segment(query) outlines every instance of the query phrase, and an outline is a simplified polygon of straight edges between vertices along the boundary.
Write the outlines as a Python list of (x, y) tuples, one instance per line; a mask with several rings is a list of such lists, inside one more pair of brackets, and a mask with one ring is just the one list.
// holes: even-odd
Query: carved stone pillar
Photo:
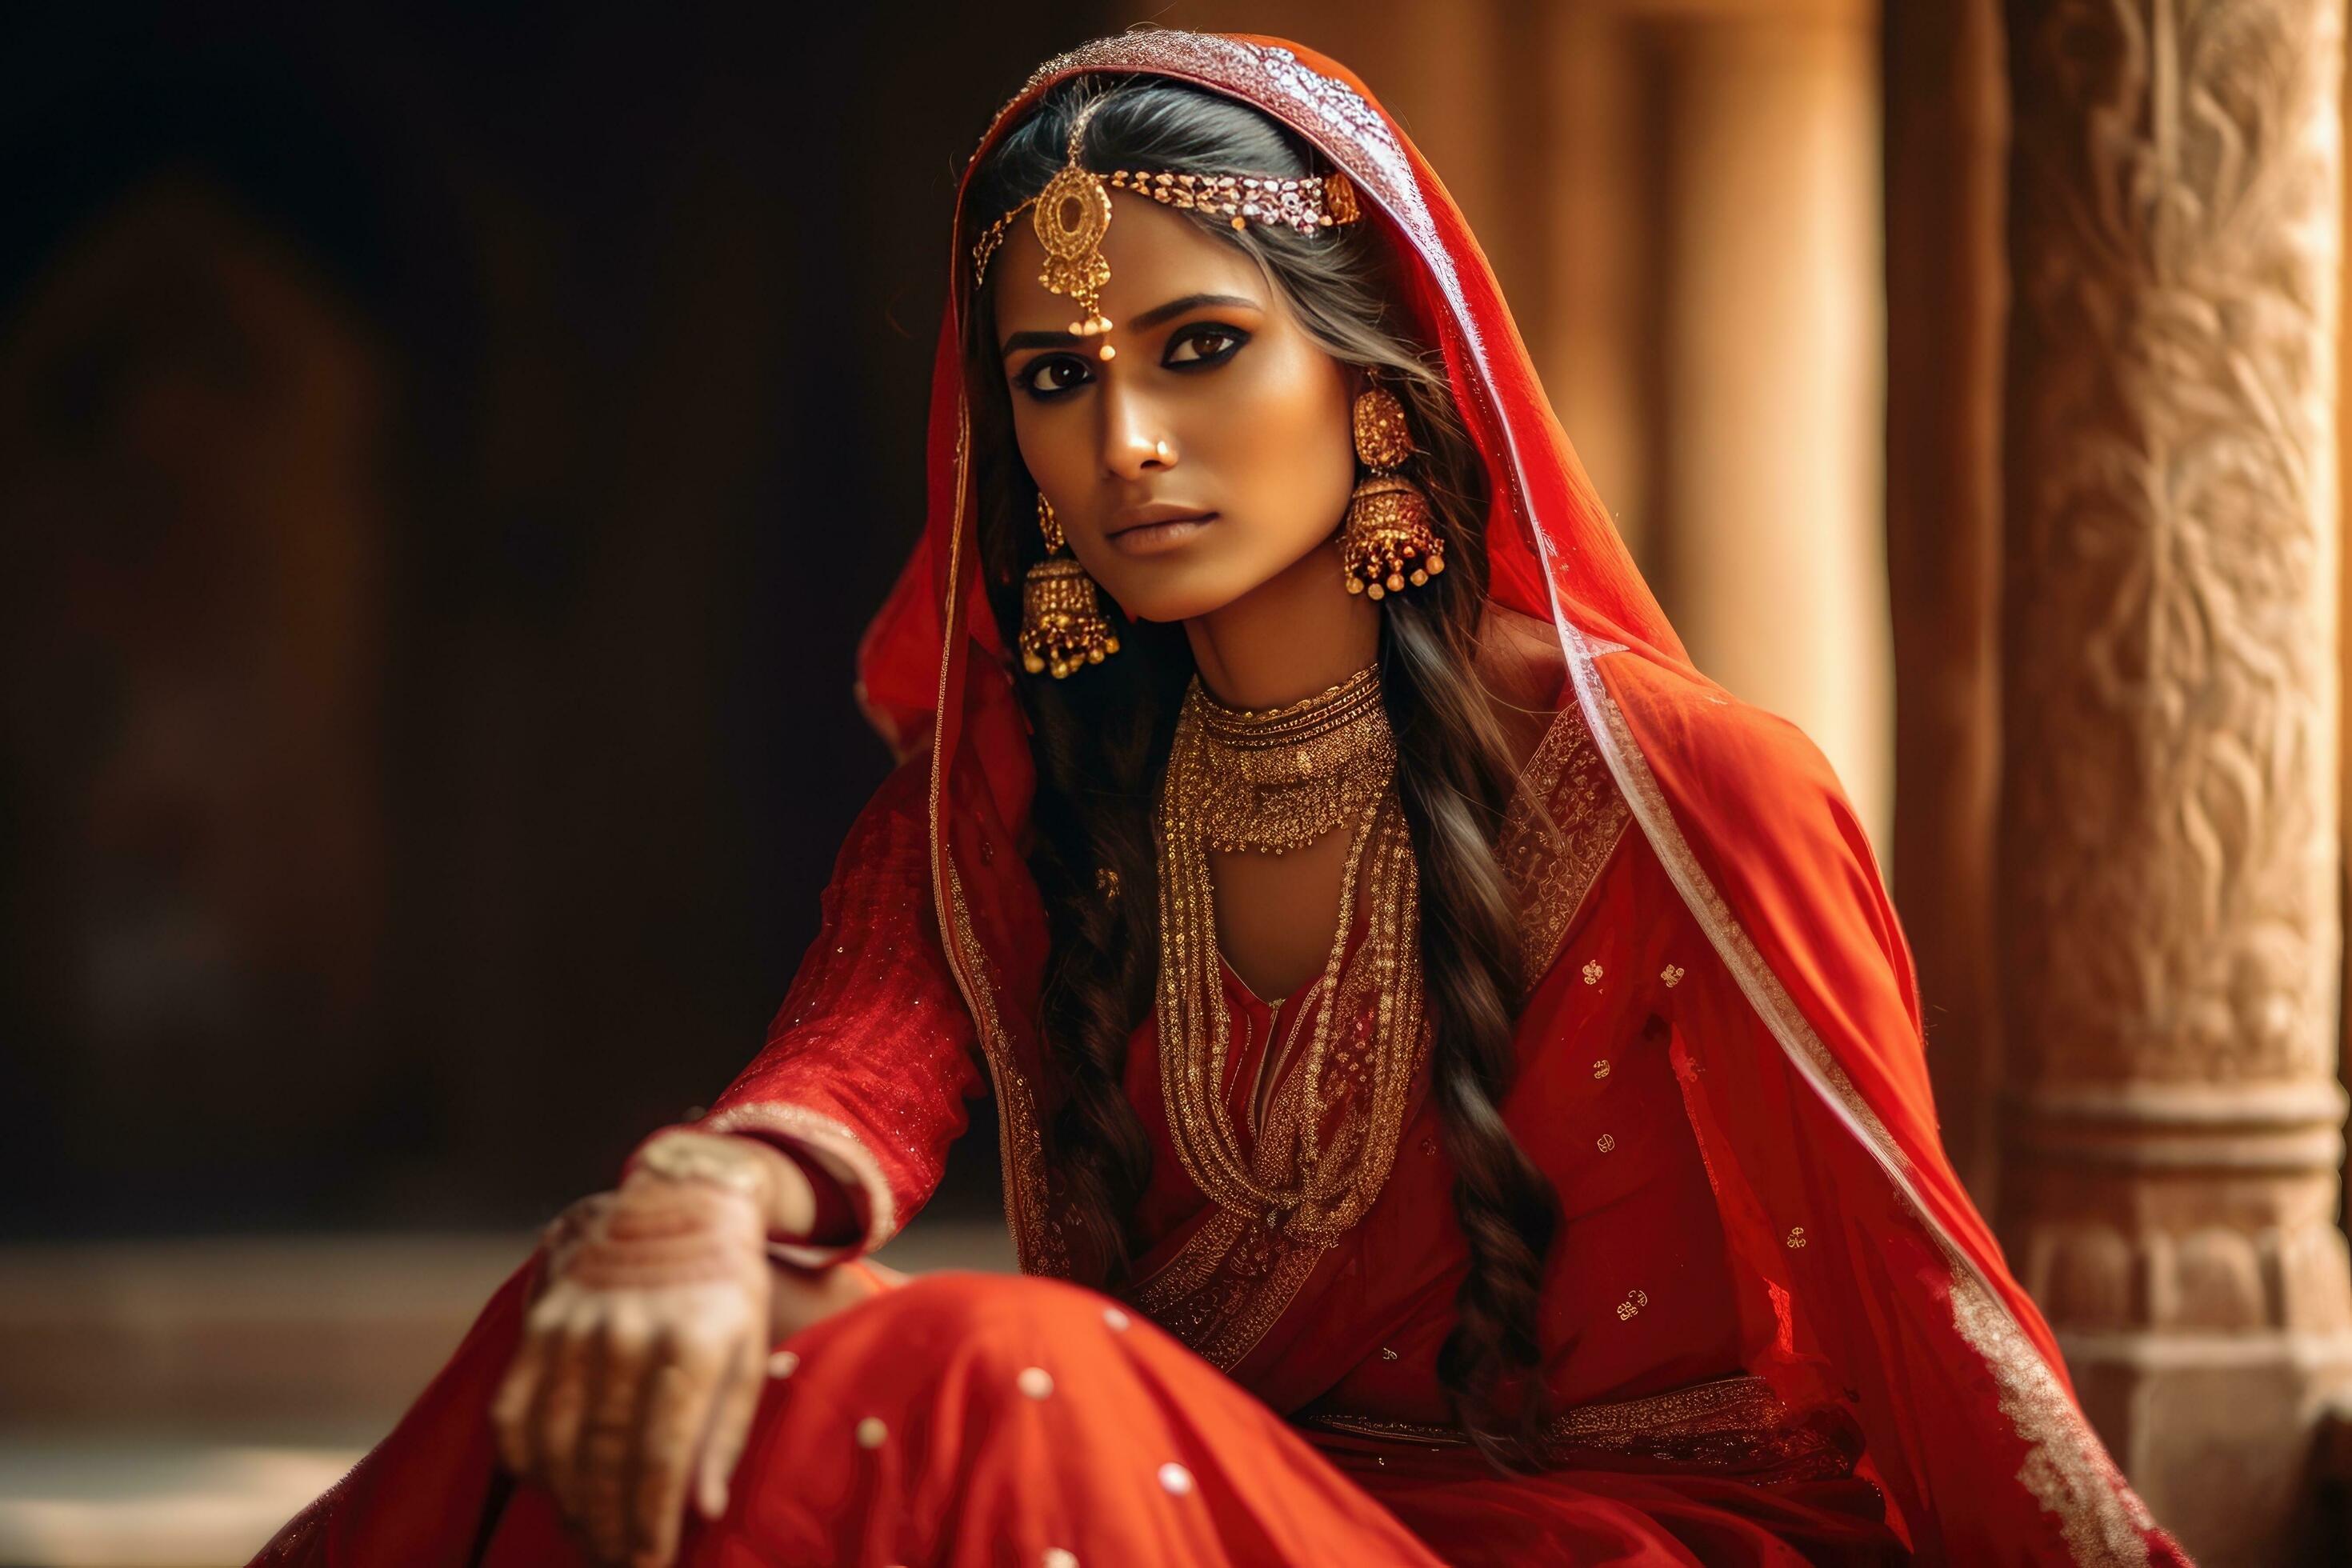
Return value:
[(1998, 916), (2009, 1070), (2002, 1229), (2013, 1261), (2057, 1328), (2088, 1410), (2156, 1514), (2206, 1563), (2290, 1562), (2307, 1546), (2310, 1447), (2325, 1401), (2352, 1384), (2352, 1276), (2336, 1221), (2345, 1100), (2335, 1073), (2338, 974), (2336, 353), (2341, 237), (2342, 0), (2012, 0), (2008, 8), (2013, 124), (2003, 640), (2004, 755)]

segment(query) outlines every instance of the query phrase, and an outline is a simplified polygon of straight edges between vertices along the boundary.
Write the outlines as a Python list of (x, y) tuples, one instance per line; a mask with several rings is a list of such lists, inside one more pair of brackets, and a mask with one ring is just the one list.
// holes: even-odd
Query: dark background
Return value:
[[(0, 1238), (340, 1226), (514, 1226), (602, 1184), (641, 1133), (713, 1095), (756, 1048), (805, 942), (841, 831), (889, 763), (850, 698), (854, 641), (920, 526), (923, 415), (956, 172), (991, 114), (1038, 60), (1100, 29), (1092, 5), (723, 13), (656, 7), (385, 5), (357, 7), (40, 6), (0, 26)], [(992, 1119), (980, 1105), (945, 1201), (991, 1203)]]

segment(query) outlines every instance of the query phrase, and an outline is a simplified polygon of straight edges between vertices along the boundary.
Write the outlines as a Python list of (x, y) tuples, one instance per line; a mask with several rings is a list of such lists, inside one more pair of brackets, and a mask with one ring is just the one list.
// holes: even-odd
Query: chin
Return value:
[(1263, 584), (1263, 577), (1236, 581), (1230, 574), (1202, 574), (1171, 573), (1162, 581), (1126, 584), (1112, 595), (1130, 621), (1173, 623), (1210, 615), (1228, 605)]

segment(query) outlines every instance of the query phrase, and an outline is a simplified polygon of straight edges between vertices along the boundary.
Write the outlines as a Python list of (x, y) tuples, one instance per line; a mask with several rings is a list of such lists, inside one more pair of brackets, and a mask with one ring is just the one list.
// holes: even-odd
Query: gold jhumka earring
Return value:
[(1422, 489), (1394, 471), (1416, 451), (1400, 398), (1376, 383), (1356, 397), (1353, 408), (1353, 436), (1358, 459), (1372, 471), (1357, 484), (1351, 497), (1339, 538), (1346, 591), (1377, 600), (1390, 593), (1422, 584), (1444, 570), (1442, 543), (1435, 531), (1433, 509)]
[(1049, 501), (1041, 490), (1038, 496), (1038, 521), (1047, 547), (1047, 558), (1030, 567), (1024, 578), (1022, 623), (1017, 638), (1024, 668), (1030, 674), (1047, 672), (1059, 680), (1085, 664), (1098, 664), (1119, 649), (1119, 641), (1102, 612), (1097, 585), (1074, 556), (1061, 554), (1067, 542)]

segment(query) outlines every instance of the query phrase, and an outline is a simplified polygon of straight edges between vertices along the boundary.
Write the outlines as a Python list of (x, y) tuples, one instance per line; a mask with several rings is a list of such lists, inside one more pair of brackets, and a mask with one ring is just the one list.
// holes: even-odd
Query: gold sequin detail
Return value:
[(1612, 1069), (1610, 1062), (1605, 1058), (1594, 1061), (1591, 1075), (1596, 1079), (1604, 1079), (1609, 1077)]
[(1670, 989), (1675, 986), (1686, 973), (1685, 968), (1669, 963), (1661, 972), (1661, 978), (1666, 987)]
[(1596, 1141), (1596, 1147), (1599, 1152), (1604, 1153), (1612, 1152), (1615, 1146), (1616, 1142), (1612, 1134), (1603, 1133)]
[(1602, 976), (1603, 971), (1602, 966), (1598, 960), (1588, 961), (1582, 970), (1582, 977), (1587, 984), (1597, 984)]
[(1400, 1359), (1399, 1353), (1390, 1347), (1382, 1346), (1381, 1352), (1381, 1358), (1385, 1361), (1393, 1362)]
[(1621, 1321), (1630, 1321), (1650, 1303), (1645, 1291), (1639, 1289), (1631, 1289), (1626, 1298), (1617, 1305), (1616, 1313)]
[(1801, 1225), (1790, 1228), (1787, 1236), (1785, 1245), (1791, 1249), (1801, 1249), (1808, 1244), (1804, 1229)]

